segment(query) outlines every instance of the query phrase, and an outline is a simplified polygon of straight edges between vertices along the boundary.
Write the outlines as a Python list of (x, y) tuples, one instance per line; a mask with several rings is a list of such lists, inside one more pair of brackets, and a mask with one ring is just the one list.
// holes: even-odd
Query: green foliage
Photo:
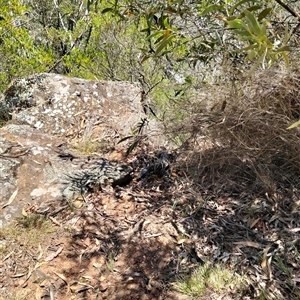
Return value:
[(66, 1), (51, 3), (42, 0), (38, 1), (25, 0), (26, 6), (21, 4), (21, 1), (4, 1), (0, 3), (3, 8), (1, 12), (0, 25), (0, 76), (1, 82), (0, 91), (5, 89), (13, 78), (20, 77), (39, 72), (52, 72), (92, 79), (132, 80), (132, 73), (136, 69), (138, 49), (144, 47), (140, 44), (137, 34), (139, 33), (135, 24), (129, 20), (123, 23), (119, 22), (110, 15), (100, 13), (104, 8), (105, 3), (98, 1)]
[[(14, 78), (38, 72), (53, 72), (88, 78), (120, 80), (139, 80), (139, 73), (144, 71), (163, 76), (166, 67), (170, 66), (175, 69), (181, 69), (185, 63), (190, 69), (200, 64), (212, 67), (214, 63), (229, 61), (235, 63), (237, 57), (254, 61), (253, 70), (260, 65), (267, 67), (282, 59), (287, 63), (289, 62), (289, 53), (298, 43), (295, 37), (295, 20), (299, 16), (280, 4), (280, 1), (259, 1), (241, 0), (224, 1), (216, 0), (199, 2), (193, 0), (171, 1), (158, 0), (142, 5), (137, 0), (99, 1), (67, 0), (59, 2), (25, 0), (1, 1), (0, 30), (0, 67), (1, 91)], [(150, 75), (148, 84), (152, 85), (154, 79)], [(279, 18), (278, 22), (273, 22), (274, 18)]]
[[(288, 6), (282, 6), (281, 1), (257, 1), (243, 0), (221, 1), (217, 0), (211, 1), (201, 1), (184, 0), (180, 1), (154, 1), (142, 7), (138, 1), (112, 1), (106, 5), (111, 7), (102, 12), (107, 13), (112, 13), (123, 18), (127, 14), (129, 14), (145, 25), (140, 31), (148, 42), (148, 47), (142, 50), (144, 54), (142, 62), (150, 58), (169, 55), (176, 57), (177, 49), (185, 47), (180, 59), (188, 58), (196, 62), (200, 61), (206, 63), (213, 59), (218, 60), (233, 54), (245, 53), (248, 59), (255, 61), (254, 68), (260, 65), (268, 67), (277, 61), (283, 59), (288, 65), (289, 59), (289, 53), (294, 45), (291, 38), (294, 34), (295, 24), (284, 17), (289, 16), (291, 12)], [(281, 20), (274, 23), (273, 19), (282, 15)], [(300, 19), (296, 13), (292, 13), (292, 17)], [(285, 28), (282, 32), (282, 26)]]
[[(288, 59), (287, 51), (290, 51), (290, 47), (286, 44), (289, 38), (289, 34), (287, 32), (282, 42), (275, 40), (272, 42), (267, 34), (267, 22), (263, 21), (267, 14), (271, 12), (272, 8), (268, 7), (263, 10), (259, 13), (257, 17), (249, 10), (244, 10), (241, 18), (237, 18), (233, 20), (225, 20), (226, 25), (231, 29), (233, 29), (234, 33), (243, 41), (245, 42), (247, 46), (238, 50), (241, 52), (247, 52), (247, 58), (251, 60), (257, 59), (257, 63), (254, 65), (255, 67), (259, 64), (270, 66), (280, 58), (282, 57), (288, 65), (289, 60)], [(277, 46), (281, 44), (281, 48)]]
[(0, 91), (14, 78), (18, 76), (23, 76), (31, 73), (43, 71), (45, 69), (45, 65), (51, 63), (52, 59), (47, 49), (35, 45), (34, 40), (29, 31), (27, 30), (26, 25), (28, 21), (26, 15), (28, 12), (28, 7), (22, 5), (17, 1), (1, 1), (0, 5), (1, 7), (0, 34), (0, 77), (1, 81), (0, 86)]

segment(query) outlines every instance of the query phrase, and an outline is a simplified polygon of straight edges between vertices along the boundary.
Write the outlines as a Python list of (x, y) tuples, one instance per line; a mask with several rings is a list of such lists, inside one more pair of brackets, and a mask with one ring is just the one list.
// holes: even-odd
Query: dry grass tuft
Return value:
[(288, 126), (300, 119), (300, 71), (291, 72), (274, 70), (260, 72), (253, 78), (233, 83), (231, 87), (219, 86), (211, 89), (206, 87), (202, 93), (202, 100), (190, 103), (183, 108), (187, 116), (180, 125), (175, 126), (175, 130), (188, 138), (183, 145), (186, 154), (182, 160), (185, 164), (187, 173), (197, 182), (210, 184), (221, 183), (232, 191), (240, 192), (246, 188), (250, 188), (256, 192), (274, 194), (279, 186), (294, 187), (300, 184), (300, 129), (287, 130)]

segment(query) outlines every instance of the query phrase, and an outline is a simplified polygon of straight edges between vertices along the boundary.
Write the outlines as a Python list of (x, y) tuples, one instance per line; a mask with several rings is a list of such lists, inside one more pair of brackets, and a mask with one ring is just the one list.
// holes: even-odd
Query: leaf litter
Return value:
[[(91, 195), (80, 206), (69, 203), (48, 203), (47, 217), (54, 228), (47, 233), (42, 233), (42, 239), (34, 245), (27, 247), (1, 234), (1, 242), (6, 242), (7, 252), (0, 259), (1, 276), (0, 283), (1, 299), (13, 299), (17, 296), (26, 293), (26, 299), (116, 299), (195, 299), (173, 289), (173, 284), (185, 276), (190, 276), (197, 267), (209, 262), (212, 266), (220, 263), (244, 277), (243, 289), (228, 289), (224, 291), (206, 291), (196, 299), (254, 299), (265, 294), (265, 299), (288, 299), (299, 299), (300, 291), (300, 265), (299, 212), (294, 205), (287, 204), (287, 194), (283, 190), (276, 200), (276, 209), (272, 200), (266, 196), (249, 194), (237, 195), (223, 192), (221, 187), (215, 192), (190, 181), (185, 177), (172, 174), (170, 179), (157, 177), (147, 178), (143, 183), (135, 181), (124, 187), (103, 187)], [(36, 207), (36, 212), (31, 210), (24, 218), (29, 218), (40, 210)], [(299, 194), (295, 193), (294, 198), (299, 200)]]

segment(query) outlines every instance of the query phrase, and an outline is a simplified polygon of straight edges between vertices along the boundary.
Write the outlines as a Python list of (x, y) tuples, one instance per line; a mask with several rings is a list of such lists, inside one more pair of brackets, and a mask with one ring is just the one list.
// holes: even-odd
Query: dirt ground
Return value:
[[(104, 187), (94, 193), (70, 203), (48, 203), (48, 209), (43, 214), (34, 205), (26, 208), (27, 214), (22, 221), (44, 215), (49, 232), (43, 233), (34, 245), (28, 246), (25, 241), (10, 237), (3, 232), (0, 236), (1, 245), (5, 245), (2, 250), (0, 258), (0, 299), (48, 299), (52, 300), (83, 299), (93, 300), (107, 299), (111, 300), (130, 299), (142, 300), (159, 299), (181, 300), (192, 299), (300, 299), (300, 279), (299, 198), (292, 201), (285, 195), (275, 200), (262, 195), (259, 199), (248, 193), (237, 195), (207, 190), (202, 186), (193, 184), (180, 173), (172, 172), (169, 179), (152, 177), (143, 182), (133, 181), (125, 187)], [(246, 278), (244, 290), (206, 291), (197, 297), (188, 296), (175, 290), (174, 283), (185, 275), (192, 274), (193, 270), (208, 261), (223, 264)], [(21, 226), (19, 221), (15, 228)], [(262, 297), (264, 290), (266, 297)]]

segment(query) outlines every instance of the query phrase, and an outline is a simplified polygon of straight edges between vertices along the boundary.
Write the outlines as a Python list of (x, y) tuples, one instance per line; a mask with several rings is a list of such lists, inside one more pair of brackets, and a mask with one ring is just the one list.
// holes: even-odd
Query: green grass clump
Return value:
[(23, 249), (30, 249), (35, 248), (38, 244), (43, 242), (46, 234), (52, 233), (55, 229), (52, 223), (43, 216), (35, 214), (31, 214), (26, 217), (24, 216), (18, 219), (17, 221), (10, 225), (1, 229), (0, 230), (0, 239), (2, 238), (8, 241), (0, 248), (1, 252), (0, 253), (4, 255), (8, 252), (12, 250), (9, 245), (22, 245)]
[(212, 266), (208, 263), (207, 263), (202, 266), (199, 266), (192, 274), (183, 278), (174, 284), (175, 288), (179, 291), (183, 293), (194, 297), (203, 295), (207, 290), (218, 292), (223, 292), (235, 290), (239, 290), (243, 288), (243, 277), (234, 273), (233, 271), (220, 265)]

